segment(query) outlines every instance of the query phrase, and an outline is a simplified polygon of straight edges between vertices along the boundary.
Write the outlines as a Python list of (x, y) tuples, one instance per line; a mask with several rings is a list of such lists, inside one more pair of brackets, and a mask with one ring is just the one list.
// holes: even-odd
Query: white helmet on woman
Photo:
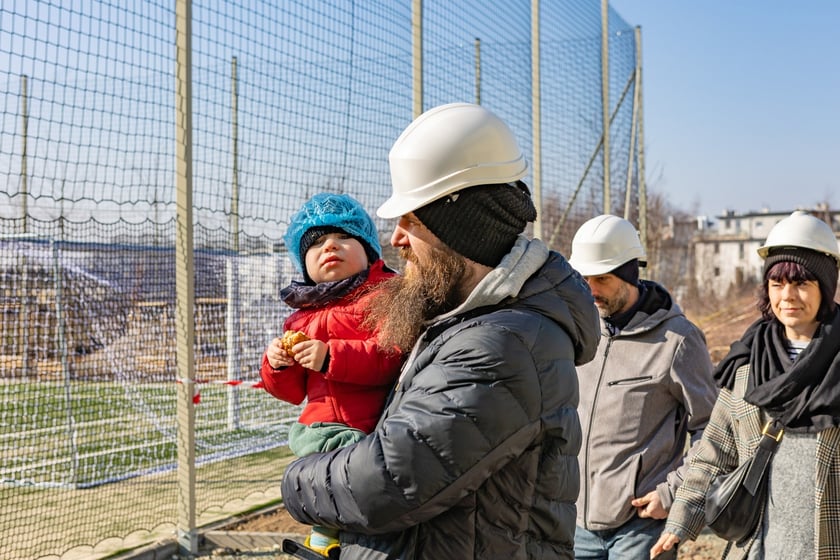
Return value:
[(609, 273), (624, 264), (634, 259), (643, 260), (647, 258), (636, 228), (628, 221), (613, 215), (606, 214), (590, 219), (579, 227), (572, 241), (572, 249), (569, 262), (582, 276), (597, 276)]
[(822, 220), (802, 210), (797, 210), (787, 217), (779, 221), (771, 230), (763, 246), (758, 249), (759, 257), (766, 258), (773, 248), (790, 247), (809, 249), (832, 257), (840, 266), (840, 250), (837, 239), (829, 226)]
[(465, 103), (451, 103), (434, 108), (422, 114), (407, 127), (395, 142), (389, 154), (393, 194), (376, 212), (382, 218), (395, 218), (413, 211), (447, 195), (468, 187), (509, 183), (521, 180), (527, 173), (528, 167), (523, 153), (511, 129), (496, 115), (480, 105)]

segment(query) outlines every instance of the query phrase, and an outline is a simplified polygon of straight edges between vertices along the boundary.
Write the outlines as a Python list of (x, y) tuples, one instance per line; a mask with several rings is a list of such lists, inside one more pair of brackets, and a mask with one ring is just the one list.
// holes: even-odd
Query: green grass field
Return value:
[[(124, 385), (117, 382), (73, 382), (69, 383), (5, 381), (0, 383), (0, 481), (13, 484), (81, 487), (173, 467), (176, 459), (176, 383), (165, 383)], [(244, 451), (264, 449), (285, 438), (286, 423), (296, 416), (296, 409), (272, 398), (263, 391), (231, 387), (226, 385), (201, 385), (201, 401), (196, 407), (196, 455), (199, 462), (228, 454), (240, 454)]]
[[(81, 547), (80, 558), (98, 557), (106, 551), (170, 534), (175, 526), (180, 487), (176, 465), (176, 383), (71, 382), (0, 380), (0, 480), (0, 558), (35, 558)], [(208, 384), (199, 386), (201, 398), (196, 407), (196, 509), (199, 519), (207, 522), (279, 498), (279, 479), (289, 454), (285, 444), (288, 423), (297, 417), (298, 409), (280, 402), (261, 390)]]

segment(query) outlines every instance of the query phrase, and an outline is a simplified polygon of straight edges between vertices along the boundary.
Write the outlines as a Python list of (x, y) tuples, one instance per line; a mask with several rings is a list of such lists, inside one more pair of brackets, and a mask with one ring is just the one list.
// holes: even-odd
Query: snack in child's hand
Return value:
[(292, 349), (297, 343), (309, 340), (309, 337), (304, 333), (300, 331), (288, 330), (284, 332), (281, 342), (284, 349), (289, 356), (293, 357), (294, 353)]

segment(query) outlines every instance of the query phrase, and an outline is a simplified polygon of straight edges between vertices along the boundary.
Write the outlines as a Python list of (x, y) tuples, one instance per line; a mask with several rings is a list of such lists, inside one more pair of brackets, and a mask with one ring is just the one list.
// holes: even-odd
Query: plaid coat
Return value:
[[(738, 368), (733, 392), (722, 388), (696, 454), (692, 459), (685, 480), (677, 492), (664, 531), (679, 536), (681, 540), (694, 540), (704, 526), (705, 493), (714, 476), (731, 471), (752, 455), (762, 436), (762, 429), (768, 418), (761, 409), (744, 401), (742, 397), (750, 369), (749, 364)], [(815, 542), (818, 548), (815, 557), (819, 560), (840, 560), (840, 428), (835, 427), (824, 430), (817, 435), (815, 486)], [(732, 545), (726, 559), (744, 559), (758, 536), (762, 522), (760, 521), (756, 530), (743, 546)]]

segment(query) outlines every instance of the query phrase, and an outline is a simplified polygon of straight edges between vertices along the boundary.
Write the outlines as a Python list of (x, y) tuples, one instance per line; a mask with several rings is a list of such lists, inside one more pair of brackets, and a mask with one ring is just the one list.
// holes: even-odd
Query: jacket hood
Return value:
[(644, 288), (642, 299), (636, 312), (625, 328), (621, 329), (621, 334), (633, 334), (651, 330), (670, 318), (684, 315), (683, 311), (664, 287), (655, 282), (641, 279), (640, 283)]
[(521, 235), (501, 263), (481, 280), (467, 299), (457, 308), (434, 319), (435, 322), (481, 307), (496, 305), (523, 308), (542, 314), (560, 325), (569, 335), (574, 345), (576, 364), (586, 363), (594, 357), (600, 337), (599, 316), (588, 286), (582, 276), (570, 266), (567, 260), (560, 254), (549, 250), (540, 239), (529, 239)]

